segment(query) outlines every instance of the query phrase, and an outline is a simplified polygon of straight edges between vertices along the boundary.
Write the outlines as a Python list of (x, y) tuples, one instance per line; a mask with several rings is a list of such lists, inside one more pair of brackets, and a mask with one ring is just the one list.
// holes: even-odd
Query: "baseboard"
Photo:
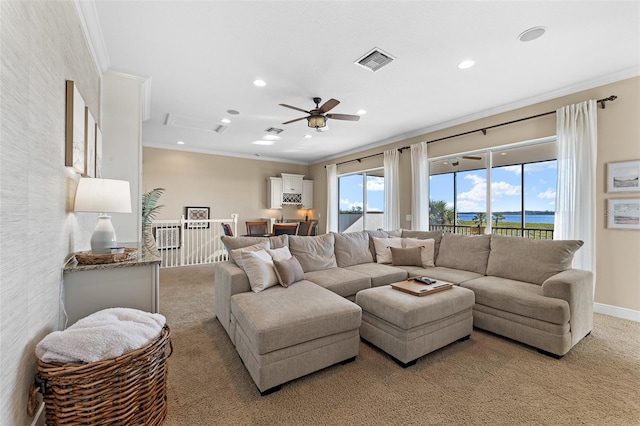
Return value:
[(594, 312), (608, 315), (624, 319), (640, 322), (640, 311), (605, 304), (601, 303), (594, 303)]

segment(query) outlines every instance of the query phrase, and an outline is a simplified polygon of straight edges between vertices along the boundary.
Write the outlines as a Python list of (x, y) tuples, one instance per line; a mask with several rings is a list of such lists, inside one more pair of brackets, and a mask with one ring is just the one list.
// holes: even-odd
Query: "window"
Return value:
[[(435, 159), (430, 162), (430, 229), (465, 234), (485, 234), (487, 227), (495, 234), (543, 239), (552, 239), (555, 208), (555, 192), (557, 180), (556, 153), (556, 141), (545, 142), (440, 159)], [(487, 155), (491, 155), (491, 174), (486, 173)], [(492, 202), (487, 203), (487, 192)]]
[(352, 232), (366, 230), (373, 230), (384, 227), (384, 172), (382, 168), (375, 170), (342, 176), (338, 178), (339, 198), (339, 232)]

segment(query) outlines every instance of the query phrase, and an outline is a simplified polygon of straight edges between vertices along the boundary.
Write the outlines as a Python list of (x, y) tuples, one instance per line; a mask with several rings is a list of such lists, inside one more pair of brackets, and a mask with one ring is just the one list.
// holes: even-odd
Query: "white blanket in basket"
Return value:
[(79, 320), (64, 331), (56, 331), (49, 334), (39, 342), (36, 348), (36, 354), (39, 359), (45, 362), (80, 363), (87, 363), (99, 361), (119, 356), (125, 353), (142, 347), (158, 336), (166, 321), (164, 315), (151, 313), (129, 308), (111, 308), (97, 312)]

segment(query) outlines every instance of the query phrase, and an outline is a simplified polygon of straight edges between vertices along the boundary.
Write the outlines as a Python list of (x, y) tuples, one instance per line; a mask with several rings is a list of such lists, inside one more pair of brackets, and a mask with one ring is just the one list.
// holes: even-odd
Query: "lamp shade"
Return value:
[(79, 212), (120, 213), (132, 213), (131, 204), (130, 185), (128, 181), (92, 178), (81, 178), (77, 187), (74, 206), (74, 211)]

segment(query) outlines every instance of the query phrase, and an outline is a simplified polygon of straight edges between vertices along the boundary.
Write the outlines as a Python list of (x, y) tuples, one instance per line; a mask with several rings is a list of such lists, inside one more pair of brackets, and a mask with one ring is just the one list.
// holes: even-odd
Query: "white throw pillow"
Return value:
[(435, 243), (435, 239), (426, 239), (404, 238), (403, 244), (403, 248), (423, 247), (421, 251), (421, 258), (423, 267), (434, 267), (435, 265), (434, 261)]
[(383, 238), (373, 237), (374, 245), (376, 253), (376, 263), (384, 263), (388, 264), (392, 263), (392, 256), (391, 252), (390, 247), (399, 248), (403, 248), (402, 242), (402, 238), (393, 237), (387, 238)]
[(273, 260), (285, 260), (291, 258), (292, 256), (288, 247), (284, 245), (284, 247), (273, 249), (268, 249), (266, 250)]
[(279, 284), (271, 256), (264, 250), (251, 251), (249, 250), (241, 250), (242, 259), (242, 263), (249, 280), (252, 291), (259, 292), (269, 287)]
[(250, 251), (265, 250), (270, 248), (270, 241), (265, 239), (264, 241), (257, 244), (252, 245), (236, 249), (232, 249), (230, 255), (236, 264), (244, 271), (244, 267), (242, 263), (242, 251)]

